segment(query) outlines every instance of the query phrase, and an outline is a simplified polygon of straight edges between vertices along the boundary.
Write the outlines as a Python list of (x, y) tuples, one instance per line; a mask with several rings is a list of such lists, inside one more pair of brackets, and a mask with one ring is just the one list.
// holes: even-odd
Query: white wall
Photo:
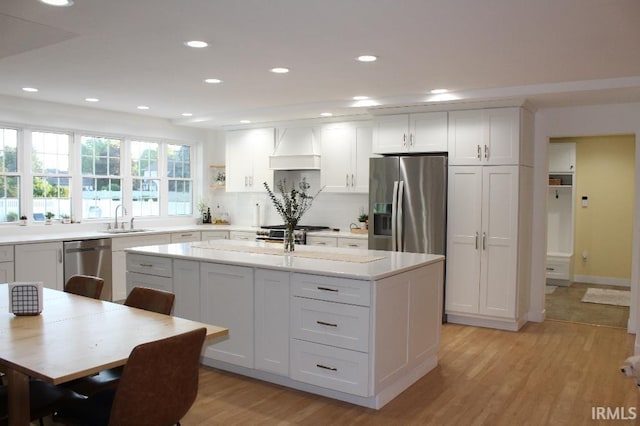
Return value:
[[(638, 289), (640, 266), (640, 150), (637, 143), (640, 132), (640, 104), (636, 103), (563, 108), (551, 108), (538, 110), (535, 117), (534, 176), (534, 190), (532, 258), (531, 305), (528, 319), (541, 322), (544, 318), (544, 301), (546, 242), (547, 164), (547, 147), (550, 138), (622, 134), (636, 134), (636, 163), (633, 240), (632, 256), (633, 260), (631, 278), (632, 300), (628, 330), (634, 334), (640, 327), (640, 319), (637, 314), (637, 309), (640, 304), (640, 295)], [(640, 354), (640, 341), (636, 338), (635, 352)]]

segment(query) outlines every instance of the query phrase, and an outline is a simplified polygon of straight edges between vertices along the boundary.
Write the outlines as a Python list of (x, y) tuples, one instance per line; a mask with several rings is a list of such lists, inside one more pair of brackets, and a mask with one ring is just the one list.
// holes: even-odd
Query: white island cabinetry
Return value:
[[(131, 248), (127, 255), (173, 262), (173, 289), (176, 294), (176, 307), (183, 304), (182, 312), (199, 311), (199, 321), (220, 325), (229, 329), (229, 336), (208, 346), (204, 353), (203, 363), (210, 366), (372, 408), (380, 408), (437, 365), (441, 323), (444, 257), (433, 255), (303, 246), (296, 247), (296, 254), (285, 256), (268, 244), (227, 240)], [(199, 298), (195, 297), (193, 288), (185, 292), (181, 287), (199, 282)], [(181, 277), (193, 272), (190, 278), (178, 280), (175, 267), (182, 264)], [(336, 252), (350, 261), (334, 261)], [(149, 280), (164, 278), (157, 274), (149, 276)], [(198, 305), (190, 310), (188, 304)]]

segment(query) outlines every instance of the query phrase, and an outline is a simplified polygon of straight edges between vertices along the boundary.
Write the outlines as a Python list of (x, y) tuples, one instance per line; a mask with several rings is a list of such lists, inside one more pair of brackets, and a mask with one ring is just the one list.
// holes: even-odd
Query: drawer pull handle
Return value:
[(153, 267), (153, 264), (152, 264), (140, 263), (142, 264), (138, 264), (142, 267)]
[(317, 289), (321, 291), (325, 291), (336, 292), (340, 291), (338, 289), (334, 289), (325, 287), (318, 286)]
[(356, 247), (357, 249), (358, 245), (356, 244), (348, 244), (349, 247)]
[(319, 368), (337, 372), (338, 371), (337, 368), (333, 367), (326, 366), (321, 364), (317, 364), (315, 365)]
[(319, 321), (318, 319), (317, 324), (325, 326), (336, 327), (337, 327), (337, 324), (333, 323), (323, 322), (325, 321)]
[(547, 267), (546, 270), (549, 271), (554, 271), (555, 269), (556, 268)]

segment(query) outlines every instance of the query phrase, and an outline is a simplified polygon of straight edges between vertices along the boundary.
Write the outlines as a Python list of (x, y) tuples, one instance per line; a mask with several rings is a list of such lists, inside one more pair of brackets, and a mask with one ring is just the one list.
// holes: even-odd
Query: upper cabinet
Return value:
[(533, 155), (533, 144), (528, 135), (532, 134), (533, 118), (530, 112), (520, 108), (497, 108), (489, 109), (449, 112), (448, 146), (449, 150), (449, 165), (532, 165)]
[(373, 129), (370, 122), (356, 122), (352, 123), (335, 123), (324, 125), (321, 130), (321, 150), (322, 154), (321, 183), (325, 192), (349, 192), (368, 193), (369, 164), (372, 148)]
[(254, 129), (230, 131), (226, 133), (226, 190), (230, 192), (259, 192), (265, 189), (262, 182), (273, 183), (273, 172), (269, 167), (269, 156), (273, 154), (275, 137), (275, 128), (264, 128), (262, 129)]
[(576, 147), (575, 143), (550, 143), (548, 149), (548, 153), (549, 173), (572, 173), (575, 171), (576, 155)]
[(443, 152), (447, 152), (447, 112), (429, 112), (425, 113), (390, 115), (374, 117), (374, 126), (373, 153), (380, 154)]

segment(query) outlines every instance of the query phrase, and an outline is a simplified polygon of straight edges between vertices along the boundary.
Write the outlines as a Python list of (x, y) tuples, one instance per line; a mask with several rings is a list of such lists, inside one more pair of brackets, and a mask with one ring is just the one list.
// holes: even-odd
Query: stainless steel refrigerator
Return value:
[(399, 156), (388, 156), (370, 159), (369, 204), (369, 249), (435, 254), (445, 254), (446, 247), (447, 187), (447, 156), (439, 155)]

